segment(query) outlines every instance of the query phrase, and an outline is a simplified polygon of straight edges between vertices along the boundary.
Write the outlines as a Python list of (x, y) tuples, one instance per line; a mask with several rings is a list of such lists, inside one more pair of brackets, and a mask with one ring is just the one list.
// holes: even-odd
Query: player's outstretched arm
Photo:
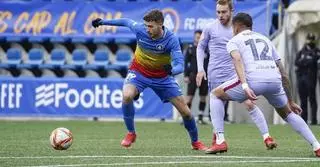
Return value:
[(231, 54), (237, 75), (239, 79), (242, 84), (242, 87), (246, 94), (250, 100), (257, 100), (257, 98), (253, 91), (250, 89), (248, 84), (246, 80), (245, 72), (244, 71), (244, 67), (241, 56), (239, 52), (240, 51), (234, 50), (229, 54)]
[[(272, 56), (278, 68), (281, 75), (282, 81), (282, 85), (286, 94), (286, 95), (288, 99), (288, 103), (291, 110), (297, 114), (301, 114), (302, 110), (300, 106), (295, 103), (292, 98), (292, 95), (291, 84), (290, 84), (288, 75), (285, 71), (283, 64), (281, 63), (281, 59), (277, 52), (276, 53), (276, 49), (274, 45), (272, 45)], [(299, 57), (299, 54), (298, 55)]]
[(287, 74), (285, 71), (283, 64), (282, 65), (281, 60), (277, 60), (276, 63), (277, 66), (281, 75), (282, 79), (282, 84), (286, 93), (286, 94), (288, 98), (288, 100), (292, 100), (291, 86), (288, 75)]
[(117, 26), (123, 26), (128, 27), (132, 29), (137, 23), (131, 19), (126, 18), (114, 19), (108, 20), (104, 20), (100, 18), (97, 18), (92, 21), (92, 26), (96, 28), (102, 25)]
[(285, 71), (283, 64), (282, 65), (281, 60), (277, 60), (276, 63), (277, 66), (281, 75), (282, 80), (282, 84), (285, 92), (287, 96), (289, 105), (292, 111), (296, 113), (297, 114), (301, 114), (302, 110), (301, 107), (294, 102), (292, 96), (292, 91), (291, 86), (288, 75), (287, 74)]

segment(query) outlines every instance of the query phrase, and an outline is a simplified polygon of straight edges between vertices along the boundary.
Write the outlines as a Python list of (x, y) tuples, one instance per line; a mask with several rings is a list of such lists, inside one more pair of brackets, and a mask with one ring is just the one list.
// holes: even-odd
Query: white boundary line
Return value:
[(227, 164), (250, 163), (287, 163), (308, 162), (312, 162), (315, 160), (296, 160), (290, 159), (292, 160), (265, 160), (245, 161), (182, 161), (184, 162), (179, 161), (159, 162), (150, 162), (130, 163), (119, 163), (99, 164), (79, 164), (61, 165), (57, 165), (37, 166), (25, 166), (28, 167), (72, 167), (93, 166), (123, 166), (142, 165), (163, 165), (168, 164), (166, 165), (173, 164)]
[(68, 159), (87, 158), (179, 158), (183, 159), (192, 158), (217, 158), (236, 159), (259, 159), (278, 160), (285, 160), (283, 159), (290, 160), (304, 160), (319, 161), (320, 163), (320, 158), (294, 157), (277, 157), (249, 156), (220, 156), (216, 155), (196, 156), (191, 155), (171, 156), (170, 155), (164, 156), (150, 156), (144, 155), (130, 156), (122, 155), (124, 156), (118, 155), (120, 156), (104, 155), (96, 155), (92, 156), (84, 155), (73, 155), (69, 156), (30, 156), (10, 157), (0, 157), (0, 159)]

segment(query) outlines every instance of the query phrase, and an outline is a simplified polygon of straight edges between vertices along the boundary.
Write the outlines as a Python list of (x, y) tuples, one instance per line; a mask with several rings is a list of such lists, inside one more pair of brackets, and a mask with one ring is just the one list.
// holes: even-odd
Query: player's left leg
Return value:
[(293, 129), (299, 134), (311, 145), (314, 152), (317, 157), (320, 157), (320, 145), (318, 141), (314, 135), (311, 130), (303, 119), (298, 115), (291, 111), (287, 103), (286, 105), (282, 107), (276, 108), (276, 110), (283, 119), (290, 124)]
[(181, 90), (178, 84), (172, 76), (167, 76), (169, 77), (158, 79), (153, 79), (152, 85), (150, 86), (163, 102), (171, 102), (176, 108), (181, 115), (182, 116), (184, 125), (189, 134), (190, 138), (191, 138), (192, 148), (196, 150), (206, 150), (207, 148), (203, 143), (198, 140), (198, 131), (194, 117), (193, 117), (189, 108), (186, 103), (184, 98), (183, 98)]
[(198, 140), (198, 131), (194, 117), (192, 115), (190, 110), (185, 102), (183, 97), (181, 96), (175, 96), (177, 97), (170, 98), (170, 101), (176, 108), (181, 115), (183, 119), (183, 122), (185, 127), (188, 132), (191, 139), (192, 147), (195, 150), (206, 150), (207, 148), (203, 143)]
[[(288, 104), (288, 100), (282, 87), (281, 83), (277, 85), (275, 84), (274, 83), (275, 90), (279, 91), (278, 92), (278, 93), (274, 92), (270, 92), (270, 93), (264, 95), (272, 106), (274, 106), (277, 112), (286, 122), (290, 124), (292, 128), (306, 140), (312, 147), (314, 152), (317, 157), (320, 157), (320, 145), (318, 141), (305, 121), (298, 115), (291, 111), (291, 110)], [(271, 87), (273, 86), (273, 85), (272, 85), (268, 83)]]

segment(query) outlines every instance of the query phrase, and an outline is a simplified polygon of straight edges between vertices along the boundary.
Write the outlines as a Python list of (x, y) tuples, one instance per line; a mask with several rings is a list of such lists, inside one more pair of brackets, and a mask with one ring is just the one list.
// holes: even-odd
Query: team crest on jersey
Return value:
[(158, 44), (157, 46), (156, 44), (156, 49), (160, 51), (164, 49), (164, 46), (162, 44)]

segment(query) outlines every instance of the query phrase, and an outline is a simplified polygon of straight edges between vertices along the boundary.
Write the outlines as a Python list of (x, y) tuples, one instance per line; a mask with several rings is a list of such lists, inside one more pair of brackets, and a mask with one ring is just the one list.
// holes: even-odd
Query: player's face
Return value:
[(216, 14), (219, 20), (222, 25), (227, 25), (229, 22), (231, 18), (232, 12), (228, 5), (221, 5), (217, 4), (216, 9)]
[(163, 25), (154, 21), (148, 22), (145, 21), (144, 23), (147, 30), (147, 32), (150, 36), (152, 38), (157, 38), (161, 36), (162, 27)]
[(201, 35), (200, 33), (196, 33), (194, 36), (194, 44), (197, 46), (199, 42)]

